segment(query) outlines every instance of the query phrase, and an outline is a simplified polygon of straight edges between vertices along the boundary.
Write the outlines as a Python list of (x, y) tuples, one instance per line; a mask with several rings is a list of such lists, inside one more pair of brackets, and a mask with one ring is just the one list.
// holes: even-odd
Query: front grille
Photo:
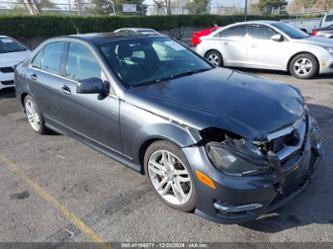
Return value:
[(2, 67), (1, 69), (0, 67), (0, 71), (3, 73), (13, 73), (14, 72), (14, 68), (12, 67)]
[(13, 85), (14, 84), (14, 80), (9, 80), (7, 81), (2, 81), (0, 82), (4, 85)]
[(307, 128), (306, 121), (306, 117), (304, 116), (293, 124), (293, 125), (283, 129), (270, 134), (269, 137), (269, 141), (267, 144), (268, 149), (273, 152), (278, 156), (281, 161), (285, 160), (301, 149), (305, 140), (306, 132)]

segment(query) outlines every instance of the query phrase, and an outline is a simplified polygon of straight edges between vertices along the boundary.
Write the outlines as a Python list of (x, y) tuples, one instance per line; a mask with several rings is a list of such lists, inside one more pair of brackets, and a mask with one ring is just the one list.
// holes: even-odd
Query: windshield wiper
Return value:
[(182, 77), (189, 75), (190, 75), (206, 71), (211, 70), (211, 68), (207, 68), (209, 69), (203, 69), (191, 70), (184, 72), (176, 74), (170, 76), (155, 80), (149, 80), (140, 82), (132, 86), (129, 87), (132, 88), (133, 88), (146, 85), (157, 84), (162, 83), (169, 80)]
[(206, 69), (208, 68), (204, 69), (190, 70), (188, 71), (172, 75), (168, 78), (172, 79), (179, 78), (185, 76), (191, 75), (202, 72), (207, 71), (212, 69), (210, 68)]

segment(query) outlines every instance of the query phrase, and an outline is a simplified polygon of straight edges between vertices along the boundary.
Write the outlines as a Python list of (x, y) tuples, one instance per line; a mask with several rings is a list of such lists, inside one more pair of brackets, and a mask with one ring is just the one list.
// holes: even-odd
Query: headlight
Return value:
[(211, 142), (206, 145), (206, 150), (209, 158), (217, 169), (221, 171), (226, 174), (233, 175), (244, 175), (255, 174), (269, 170), (270, 168), (268, 161), (262, 153), (257, 146), (248, 141), (243, 139), (239, 140), (232, 140), (227, 137), (227, 140), (221, 143), (215, 142)]
[(333, 47), (327, 47), (325, 48), (332, 56), (333, 54)]

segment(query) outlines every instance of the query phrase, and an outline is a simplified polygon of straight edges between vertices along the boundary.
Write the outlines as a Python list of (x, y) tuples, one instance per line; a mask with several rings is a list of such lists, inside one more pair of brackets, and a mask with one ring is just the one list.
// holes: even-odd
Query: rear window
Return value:
[(219, 32), (219, 36), (225, 38), (244, 38), (247, 33), (247, 31), (248, 25), (239, 25), (241, 26), (237, 26), (226, 29)]
[(39, 51), (33, 59), (31, 63), (33, 67), (41, 69), (51, 73), (60, 74), (61, 68), (62, 55), (63, 55), (65, 43), (63, 42), (53, 42), (48, 44), (43, 48)]
[(25, 51), (26, 49), (23, 45), (13, 39), (12, 39), (8, 37), (2, 37), (4, 38), (0, 38), (0, 53), (7, 53), (14, 52)]
[(63, 42), (55, 42), (47, 45), (44, 49), (41, 66), (41, 69), (43, 69), (46, 71), (57, 74), (60, 74), (60, 69), (62, 56), (63, 52), (64, 44)]
[(270, 28), (262, 25), (251, 25), (249, 29), (249, 32), (252, 38), (255, 39), (266, 40), (270, 40), (272, 36), (276, 34), (277, 33)]

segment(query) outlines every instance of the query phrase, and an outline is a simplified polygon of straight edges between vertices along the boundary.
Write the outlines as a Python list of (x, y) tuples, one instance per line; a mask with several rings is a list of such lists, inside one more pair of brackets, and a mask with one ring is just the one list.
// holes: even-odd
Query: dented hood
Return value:
[(248, 139), (264, 139), (268, 133), (275, 131), (296, 121), (304, 113), (304, 106), (303, 99), (297, 91), (291, 86), (228, 69), (218, 68), (208, 71), (168, 81), (158, 84), (146, 86), (130, 89), (125, 95), (126, 101), (154, 113), (193, 128), (200, 130), (211, 127), (221, 128), (239, 135)]

